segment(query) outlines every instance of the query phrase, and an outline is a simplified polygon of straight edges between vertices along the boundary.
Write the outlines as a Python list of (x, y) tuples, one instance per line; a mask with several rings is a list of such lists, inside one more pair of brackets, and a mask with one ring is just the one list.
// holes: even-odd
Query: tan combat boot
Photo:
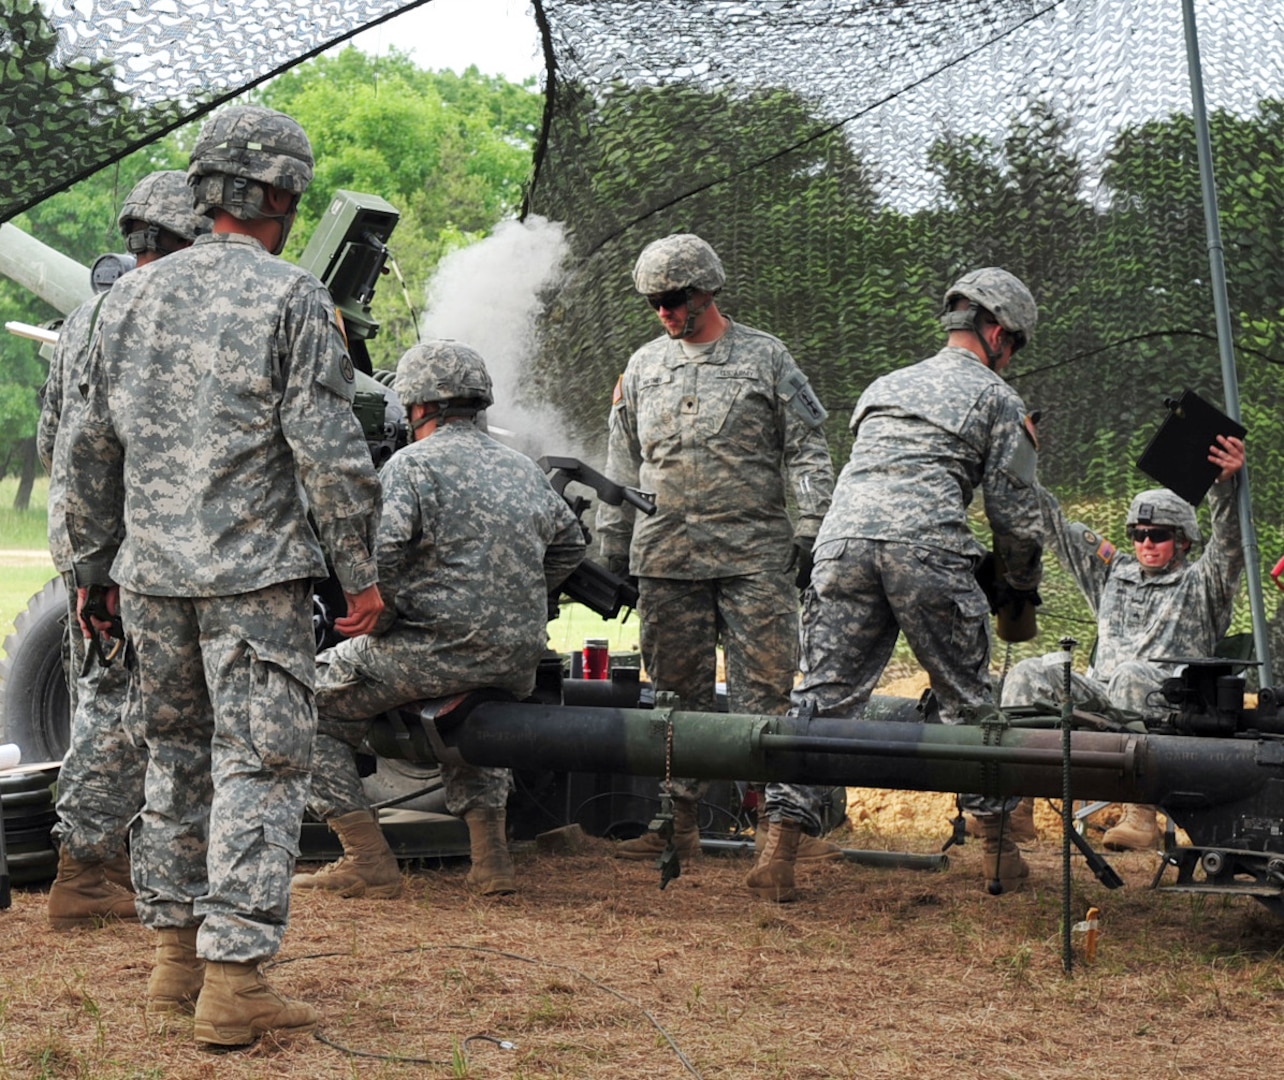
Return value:
[(109, 919), (136, 921), (137, 917), (133, 894), (108, 880), (102, 862), (82, 862), (74, 858), (65, 847), (60, 850), (57, 873), (48, 895), (47, 914), (51, 927), (59, 931), (98, 925)]
[(796, 898), (794, 867), (802, 831), (800, 822), (786, 819), (772, 825), (765, 845), (754, 868), (745, 878), (745, 885), (756, 896), (779, 903), (791, 902)]
[(117, 854), (103, 863), (104, 871), (108, 880), (133, 894), (134, 892), (131, 875), (131, 864), (129, 854), (125, 849), (121, 849)]
[(475, 808), (465, 813), (464, 819), (469, 829), (472, 866), (466, 878), (467, 884), (483, 895), (498, 895), (515, 893), (516, 888), (513, 864), (507, 847), (505, 810), (492, 808)]
[[(1022, 799), (1016, 808), (1010, 812), (1005, 830), (1017, 844), (1029, 846), (1038, 842), (1039, 838), (1034, 821), (1034, 797), (1027, 797)], [(980, 838), (984, 837), (984, 828), (978, 816), (971, 815), (967, 818), (966, 833), (969, 837)]]
[(1141, 851), (1158, 849), (1163, 834), (1158, 825), (1155, 806), (1127, 804), (1119, 821), (1104, 834), (1102, 842), (1107, 849), (1114, 851)]
[[(843, 857), (843, 850), (841, 846), (803, 832), (799, 840), (795, 862), (826, 861)], [(754, 845), (756, 859), (760, 858), (768, 840), (772, 825), (769, 819), (760, 818), (755, 828)]]
[(196, 951), (198, 926), (177, 928), (161, 928), (158, 933), (154, 965), (148, 981), (145, 1012), (150, 1032), (162, 1033), (171, 1018), (180, 1015), (192, 1015), (204, 981), (204, 961), (199, 958)]
[[(674, 829), (673, 840), (681, 863), (688, 863), (700, 853), (700, 835), (697, 823), (697, 800), (675, 796), (672, 800), (674, 816)], [(658, 833), (649, 830), (640, 836), (616, 844), (614, 851), (615, 857), (636, 861), (655, 860), (665, 851), (666, 842)]]
[(293, 890), (315, 889), (336, 892), (342, 897), (362, 897), (372, 899), (391, 899), (400, 895), (403, 883), (398, 864), (378, 824), (376, 812), (369, 810), (356, 810), (329, 820), (328, 825), (339, 836), (344, 852), (340, 859), (311, 874), (296, 874), (290, 883)]
[(983, 870), (988, 891), (993, 895), (1020, 889), (1029, 874), (1029, 870), (1016, 843), (1012, 838), (1007, 824), (1002, 819), (1003, 815), (993, 814), (977, 818), (982, 830), (983, 858)]
[(263, 976), (256, 962), (230, 962), (206, 961), (203, 986), (196, 1003), (194, 1032), (197, 1043), (208, 1049), (218, 1050), (250, 1045), (263, 1034), (288, 1035), (312, 1032), (318, 1024), (321, 1015), (311, 1005), (285, 997), (273, 988)]

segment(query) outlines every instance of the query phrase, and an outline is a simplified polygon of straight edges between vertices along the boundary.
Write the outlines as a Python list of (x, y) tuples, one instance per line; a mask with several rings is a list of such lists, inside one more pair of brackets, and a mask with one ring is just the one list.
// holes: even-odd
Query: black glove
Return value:
[(629, 561), (627, 555), (610, 555), (605, 557), (606, 567), (609, 572), (621, 578), (629, 578)]
[(996, 613), (1000, 610), (1006, 609), (1008, 616), (1014, 620), (1019, 618), (1023, 612), (1027, 604), (1034, 607), (1040, 606), (1042, 602), (1041, 597), (1036, 589), (1018, 589), (1013, 587), (1006, 582), (997, 582), (995, 589), (995, 597), (993, 601), (993, 609)]
[(997, 579), (996, 561), (993, 552), (986, 552), (975, 568), (974, 575), (987, 600), (992, 614), (997, 614), (1000, 606), (998, 595), (1000, 583)]
[(810, 584), (814, 564), (813, 555), (814, 537), (796, 537), (794, 541), (795, 554), (794, 565), (797, 569), (795, 584), (800, 591), (804, 591)]

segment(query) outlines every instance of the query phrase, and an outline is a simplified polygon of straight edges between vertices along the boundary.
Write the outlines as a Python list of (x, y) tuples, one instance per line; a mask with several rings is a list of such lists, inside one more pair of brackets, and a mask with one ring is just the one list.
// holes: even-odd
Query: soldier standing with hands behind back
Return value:
[(197, 1044), (216, 1049), (247, 1045), (266, 1032), (307, 1032), (319, 1021), (315, 1008), (280, 996), (258, 970), (279, 948), (285, 929), (315, 727), (312, 580), (328, 574), (322, 542), (348, 600), (348, 613), (336, 626), (349, 636), (370, 630), (382, 611), (374, 552), (380, 488), (353, 408), (354, 376), (331, 298), (316, 277), (278, 258), (313, 170), (312, 150), (303, 129), (284, 113), (238, 105), (211, 115), (195, 143), (188, 171), (197, 209), (212, 218), (213, 232), (159, 264), (123, 276), (103, 303), (90, 352), (88, 395), (69, 453), (68, 520), (83, 623), (99, 626), (117, 596), (136, 665), (127, 720), (147, 747), (146, 804), (130, 835), (140, 922), (157, 932), (156, 960), (145, 995), (149, 1024), (162, 1028), (173, 1014), (194, 1012)]
[[(832, 466), (822, 426), (827, 414), (782, 342), (768, 334), (736, 323), (719, 311), (715, 297), (727, 279), (721, 262), (711, 245), (692, 234), (675, 234), (648, 244), (635, 263), (634, 285), (655, 311), (666, 333), (635, 352), (617, 386), (610, 415), (607, 473), (619, 482), (655, 493), (656, 515), (636, 520), (633, 507), (600, 504), (597, 520), (603, 555), (612, 570), (638, 576), (643, 659), (656, 690), (678, 692), (686, 709), (715, 711), (716, 646), (724, 645), (728, 704), (734, 712), (780, 714), (786, 710), (797, 667), (798, 589), (807, 581), (812, 543), (833, 488)], [(771, 858), (774, 843), (797, 848), (804, 827), (818, 833), (821, 789), (772, 784), (759, 815), (760, 827), (772, 826), (760, 863)], [(668, 783), (674, 806), (674, 844), (684, 860), (700, 851), (697, 806), (707, 784), (673, 777)], [(650, 832), (616, 847), (621, 858), (653, 859), (664, 850), (664, 840)], [(791, 900), (793, 891), (757, 881), (757, 867), (745, 882), (754, 895)], [(796, 525), (786, 511), (788, 487), (798, 508)]]

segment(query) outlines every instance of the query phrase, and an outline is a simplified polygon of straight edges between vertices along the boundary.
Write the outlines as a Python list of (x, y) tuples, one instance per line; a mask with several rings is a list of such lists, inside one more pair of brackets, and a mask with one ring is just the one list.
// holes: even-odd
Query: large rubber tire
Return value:
[(22, 761), (29, 763), (61, 760), (68, 748), (70, 731), (70, 702), (63, 666), (63, 643), (67, 602), (63, 580), (59, 577), (50, 581), (30, 600), (26, 609), (16, 618), (14, 630), (4, 642), (4, 655), (0, 659), (0, 743), (15, 743), (21, 748)]

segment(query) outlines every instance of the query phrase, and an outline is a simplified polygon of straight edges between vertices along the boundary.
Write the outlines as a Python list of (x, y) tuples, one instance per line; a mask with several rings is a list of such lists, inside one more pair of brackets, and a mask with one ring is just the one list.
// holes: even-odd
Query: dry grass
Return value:
[[(983, 892), (978, 843), (951, 849), (945, 872), (893, 871), (835, 862), (799, 867), (800, 900), (785, 906), (753, 900), (741, 886), (748, 859), (704, 855), (663, 892), (650, 865), (614, 861), (605, 840), (574, 856), (516, 850), (520, 893), (489, 901), (469, 894), (460, 864), (418, 870), (399, 901), (354, 901), (310, 894), (297, 901), (274, 982), (322, 1009), (324, 1042), (307, 1037), (217, 1057), (195, 1050), (188, 1023), (159, 1038), (146, 1034), (141, 1006), (151, 958), (149, 934), (134, 924), (61, 935), (47, 929), (41, 891), (20, 891), (0, 919), (0, 1077), (213, 1080), (419, 1077), (638, 1080), (827, 1080), (833, 1078), (940, 1080), (1226, 1080), (1271, 1072), (1284, 1047), (1284, 922), (1250, 900), (1210, 900), (1151, 891), (1159, 854), (1110, 855), (1128, 887), (1107, 892), (1075, 858), (1071, 908), (1075, 921), (1096, 905), (1104, 928), (1096, 962), (1086, 963), (1078, 936), (1073, 974), (1062, 967), (1059, 816), (1041, 799), (1035, 817), (1045, 839), (1026, 855), (1034, 870), (1030, 889), (996, 898)], [(851, 789), (848, 822), (835, 836), (848, 848), (938, 852), (954, 812), (952, 795)], [(915, 675), (906, 673), (882, 692), (916, 696)]]
[[(613, 861), (604, 840), (578, 856), (518, 851), (519, 895), (487, 902), (468, 894), (459, 864), (413, 873), (402, 900), (377, 902), (308, 896), (298, 901), (274, 982), (322, 1008), (325, 1038), (360, 1052), (426, 1059), (431, 1065), (357, 1057), (308, 1037), (219, 1057), (195, 1050), (186, 1024), (159, 1038), (146, 1035), (141, 1006), (150, 961), (148, 932), (131, 925), (58, 935), (46, 929), (41, 892), (18, 892), (13, 909), (0, 913), (6, 945), (0, 980), (0, 1076), (63, 1078), (467, 1077), (472, 1078), (831, 1078), (1231, 1078), (1256, 1073), (1284, 1048), (1284, 982), (1279, 963), (1284, 923), (1247, 900), (1211, 902), (1149, 891), (1157, 854), (1114, 856), (1128, 889), (1106, 893), (1076, 859), (1073, 911), (1100, 906), (1104, 930), (1097, 961), (1063, 974), (1060, 947), (1060, 846), (1046, 839), (1031, 855), (1035, 887), (996, 899), (982, 892), (978, 844), (952, 849), (946, 873), (891, 871), (831, 863), (800, 867), (801, 900), (780, 906), (750, 900), (740, 885), (747, 859), (704, 856), (663, 892), (651, 866)], [(847, 846), (934, 851), (942, 839), (940, 796), (924, 796), (924, 814), (911, 819), (884, 793), (853, 793), (855, 819), (840, 835)], [(509, 1051), (476, 1036), (511, 1040)]]

